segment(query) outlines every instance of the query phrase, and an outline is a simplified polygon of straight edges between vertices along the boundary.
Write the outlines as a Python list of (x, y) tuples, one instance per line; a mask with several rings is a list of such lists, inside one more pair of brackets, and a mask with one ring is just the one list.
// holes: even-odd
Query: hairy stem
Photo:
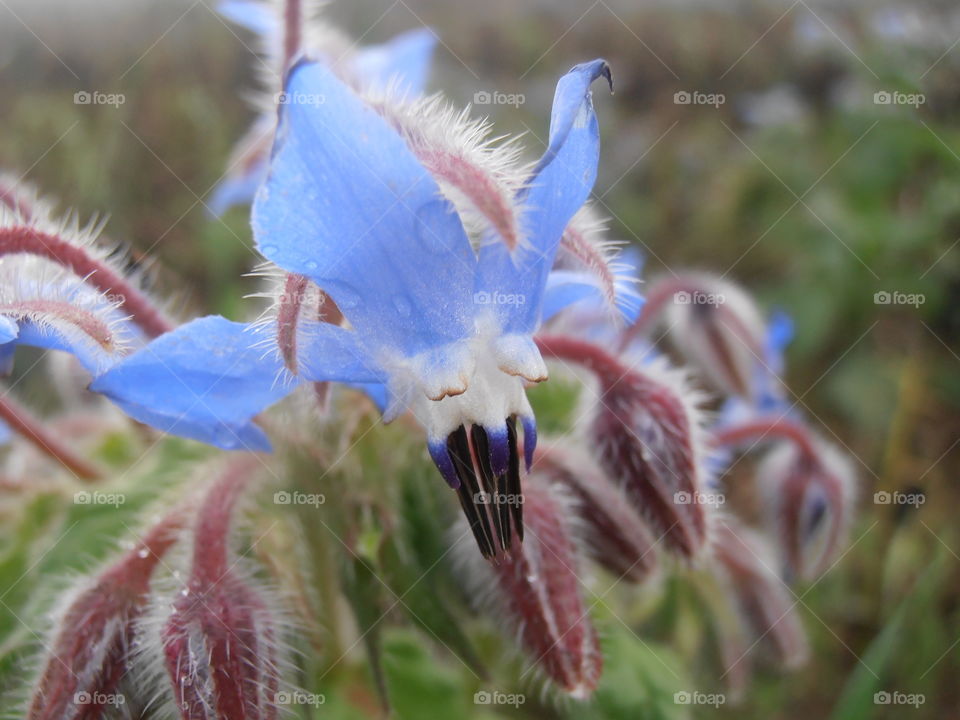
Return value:
[(29, 412), (7, 396), (0, 395), (0, 416), (12, 429), (35, 445), (38, 449), (59, 462), (82, 480), (93, 480), (101, 478), (101, 472), (91, 463), (80, 457), (67, 447), (61, 443), (59, 439), (45, 429), (36, 418), (32, 417)]

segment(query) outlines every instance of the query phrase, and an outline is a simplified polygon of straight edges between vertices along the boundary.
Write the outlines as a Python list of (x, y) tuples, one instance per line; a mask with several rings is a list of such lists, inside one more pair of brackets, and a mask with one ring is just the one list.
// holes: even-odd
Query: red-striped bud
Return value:
[(127, 699), (121, 690), (121, 682), (128, 669), (128, 651), (132, 645), (136, 621), (145, 608), (150, 579), (160, 559), (175, 541), (181, 526), (182, 513), (169, 515), (154, 526), (136, 546), (90, 581), (86, 581), (69, 596), (55, 623), (55, 628), (41, 672), (33, 693), (27, 716), (31, 720), (96, 720), (107, 711), (127, 704)]
[(499, 622), (506, 621), (519, 635), (521, 644), (536, 668), (542, 670), (552, 682), (572, 697), (585, 700), (596, 689), (602, 668), (602, 657), (596, 633), (580, 593), (576, 547), (572, 532), (569, 500), (536, 475), (530, 475), (524, 487), (525, 535), (523, 542), (493, 564), (485, 562), (470, 548), (462, 554), (467, 577), (476, 587), (475, 596), (489, 598), (493, 617)]
[(701, 446), (702, 420), (697, 407), (698, 395), (687, 383), (684, 374), (658, 359), (639, 366), (630, 367), (598, 346), (563, 336), (540, 336), (537, 342), (545, 356), (575, 362), (591, 371), (599, 382), (596, 400), (589, 421), (589, 436), (601, 469), (622, 486), (634, 508), (644, 517), (656, 536), (661, 537), (664, 547), (685, 558), (692, 558), (704, 547), (712, 505), (722, 501), (722, 496), (705, 492)]
[(758, 467), (757, 478), (768, 512), (773, 532), (778, 540), (786, 567), (796, 576), (806, 579), (813, 579), (826, 570), (846, 541), (852, 515), (856, 477), (850, 459), (834, 446), (812, 435), (804, 446), (785, 441), (771, 449)]
[(644, 519), (629, 501), (623, 489), (608, 478), (585, 451), (563, 446), (559, 443), (542, 444), (533, 471), (551, 483), (562, 486), (573, 499), (577, 517), (577, 526), (589, 557), (619, 578), (638, 583), (648, 579), (657, 569), (656, 538), (649, 529)]
[(218, 717), (236, 720), (257, 720), (277, 717), (280, 685), (278, 667), (278, 625), (268, 599), (240, 572), (238, 560), (230, 549), (236, 507), (253, 474), (257, 462), (248, 456), (232, 461), (209, 490), (199, 509), (193, 533), (192, 565), (188, 580), (171, 601), (159, 600), (169, 610), (159, 629), (163, 665), (177, 711), (183, 720), (213, 720)]
[[(718, 573), (728, 586), (745, 625), (758, 640), (766, 640), (775, 651), (779, 661), (787, 668), (794, 668), (804, 663), (809, 654), (806, 636), (796, 609), (798, 603), (778, 573), (775, 556), (764, 537), (754, 530), (744, 527), (729, 517), (717, 523), (713, 539), (713, 553), (720, 566)], [(735, 672), (729, 666), (727, 673)], [(743, 659), (736, 659), (734, 666)]]

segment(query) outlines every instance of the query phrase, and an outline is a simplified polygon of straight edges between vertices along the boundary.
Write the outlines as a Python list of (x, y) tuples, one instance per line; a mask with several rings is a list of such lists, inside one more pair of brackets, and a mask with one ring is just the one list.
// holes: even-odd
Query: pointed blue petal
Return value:
[(364, 83), (376, 88), (383, 89), (393, 82), (401, 93), (415, 96), (423, 93), (427, 83), (432, 56), (437, 43), (437, 38), (434, 32), (426, 28), (422, 28), (401, 33), (382, 45), (370, 46), (358, 51), (354, 59), (355, 70)]
[(277, 16), (267, 3), (249, 0), (226, 0), (218, 5), (217, 10), (225, 18), (251, 31), (264, 36), (280, 32), (280, 28)]
[(599, 155), (599, 127), (592, 103), (590, 84), (601, 76), (610, 79), (609, 65), (601, 59), (576, 66), (559, 80), (554, 98), (548, 148), (537, 164), (526, 191), (518, 198), (525, 206), (522, 223), (526, 241), (511, 258), (502, 242), (488, 243), (481, 251), (477, 290), (522, 295), (527, 302), (508, 308), (500, 308), (499, 316), (506, 330), (531, 333), (540, 320), (541, 304), (548, 274), (552, 266), (564, 229), (589, 196), (595, 180)]
[(397, 132), (322, 65), (302, 62), (291, 71), (286, 90), (288, 97), (314, 99), (311, 103), (292, 102), (282, 105), (269, 176), (257, 195), (253, 211), (253, 225), (260, 252), (281, 267), (311, 278), (330, 294), (365, 343), (409, 355), (465, 336), (472, 331), (472, 288), (476, 259), (460, 220), (440, 194), (435, 181), (413, 155)]
[(232, 322), (217, 316), (209, 316), (188, 323), (162, 336), (123, 360), (92, 383), (91, 390), (104, 394), (134, 418), (166, 432), (202, 441), (226, 449), (269, 450), (269, 444), (263, 432), (250, 422), (255, 415), (290, 392), (294, 385), (282, 382), (282, 365), (274, 354), (252, 346), (257, 339), (246, 324)]
[(4, 422), (0, 420), (0, 446), (9, 444), (12, 438), (12, 432), (9, 426)]

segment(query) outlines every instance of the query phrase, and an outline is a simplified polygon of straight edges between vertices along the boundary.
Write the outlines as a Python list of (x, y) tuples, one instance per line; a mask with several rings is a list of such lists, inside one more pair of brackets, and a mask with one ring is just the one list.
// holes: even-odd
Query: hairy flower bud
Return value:
[(800, 445), (790, 442), (780, 443), (769, 451), (757, 469), (758, 484), (767, 507), (771, 525), (780, 545), (784, 561), (791, 573), (805, 579), (812, 579), (825, 571), (845, 542), (852, 514), (856, 478), (850, 459), (835, 447), (819, 438), (811, 436), (808, 444)]
[(128, 653), (133, 640), (135, 623), (145, 607), (150, 578), (159, 561), (175, 541), (182, 524), (182, 513), (175, 511), (157, 523), (137, 545), (91, 580), (84, 581), (79, 588), (70, 594), (54, 625), (54, 630), (39, 678), (35, 686), (27, 715), (30, 720), (94, 720), (101, 717), (108, 707), (123, 705), (127, 701), (120, 691), (120, 683), (127, 670)]
[(698, 396), (687, 384), (684, 374), (658, 359), (641, 366), (630, 367), (598, 346), (563, 336), (540, 336), (537, 341), (545, 356), (574, 362), (590, 370), (598, 380), (597, 398), (588, 421), (593, 450), (602, 470), (622, 486), (628, 499), (668, 549), (683, 557), (692, 558), (704, 547), (707, 535), (711, 498), (703, 491), (705, 486), (701, 446), (702, 421), (697, 406)]
[(670, 337), (683, 355), (713, 387), (727, 394), (752, 397), (756, 390), (753, 386), (754, 370), (758, 362), (763, 362), (765, 329), (761, 315), (750, 297), (739, 287), (718, 277), (703, 273), (689, 273), (659, 279), (653, 282), (646, 297), (647, 301), (636, 323), (625, 333), (622, 347), (626, 347), (631, 339), (649, 330), (662, 319)]
[(588, 556), (619, 578), (640, 583), (649, 578), (657, 569), (656, 539), (647, 526), (646, 522), (626, 496), (624, 490), (608, 478), (596, 465), (585, 451), (562, 446), (559, 442), (540, 446), (542, 450), (538, 457), (535, 472), (550, 482), (565, 488), (575, 503), (578, 531), (582, 535)]
[(720, 566), (719, 573), (729, 588), (745, 624), (757, 638), (769, 640), (782, 664), (789, 669), (803, 664), (809, 653), (805, 632), (795, 610), (797, 603), (776, 570), (776, 560), (764, 537), (752, 529), (744, 527), (730, 518), (725, 518), (717, 524), (713, 538), (713, 553)]
[(602, 668), (602, 657), (596, 633), (580, 593), (576, 547), (571, 528), (569, 501), (535, 474), (529, 477), (524, 489), (526, 535), (524, 541), (493, 564), (483, 562), (469, 547), (462, 553), (465, 576), (475, 587), (475, 595), (489, 603), (492, 616), (506, 623), (519, 634), (521, 644), (535, 665), (571, 697), (585, 700), (596, 688)]
[[(192, 563), (189, 578), (172, 601), (160, 600), (157, 609), (166, 609), (166, 615), (160, 619), (159, 640), (162, 647), (162, 663), (179, 717), (188, 720), (223, 718), (246, 720), (276, 717), (279, 686), (278, 657), (278, 626), (270, 602), (238, 570), (238, 561), (230, 551), (231, 530), (236, 507), (253, 474), (255, 460), (247, 456), (233, 461), (211, 487), (199, 508), (193, 535)], [(145, 634), (157, 629), (144, 627)]]

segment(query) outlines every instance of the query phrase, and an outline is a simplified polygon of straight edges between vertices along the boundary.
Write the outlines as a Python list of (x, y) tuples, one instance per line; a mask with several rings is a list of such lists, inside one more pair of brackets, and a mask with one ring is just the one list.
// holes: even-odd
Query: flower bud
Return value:
[(550, 487), (537, 474), (530, 475), (524, 488), (525, 520), (526, 530), (524, 542), (492, 563), (483, 562), (469, 546), (462, 555), (467, 580), (476, 586), (474, 596), (489, 599), (491, 615), (499, 622), (505, 622), (519, 634), (520, 643), (530, 658), (558, 687), (575, 699), (585, 699), (596, 689), (602, 667), (602, 657), (596, 633), (580, 593), (576, 547), (571, 528), (569, 500), (564, 498), (558, 488)]
[(758, 483), (787, 568), (793, 575), (810, 580), (825, 571), (845, 542), (851, 518), (856, 477), (850, 459), (836, 447), (812, 435), (804, 445), (788, 442), (780, 443), (770, 450), (759, 466), (757, 472)]
[(156, 524), (137, 545), (93, 579), (86, 581), (70, 595), (54, 626), (54, 630), (38, 681), (35, 686), (27, 715), (30, 720), (93, 720), (102, 716), (108, 706), (126, 704), (119, 685), (127, 671), (127, 654), (133, 640), (135, 623), (145, 607), (150, 578), (158, 563), (176, 539), (182, 523), (181, 513), (175, 511)]
[(630, 367), (598, 346), (565, 336), (538, 336), (537, 342), (545, 356), (574, 362), (591, 371), (598, 381), (594, 406), (588, 417), (589, 437), (601, 469), (622, 487), (632, 505), (645, 519), (665, 548), (685, 558), (692, 558), (703, 548), (707, 534), (711, 497), (702, 492), (705, 485), (702, 445), (703, 421), (698, 408), (699, 396), (688, 384), (684, 373), (670, 367), (660, 358)]
[(657, 569), (656, 539), (647, 526), (646, 522), (629, 501), (623, 489), (609, 479), (583, 451), (555, 443), (543, 446), (534, 471), (549, 482), (564, 488), (574, 502), (577, 519), (577, 528), (589, 557), (619, 578), (638, 583), (648, 579)]
[(724, 518), (717, 526), (713, 535), (712, 546), (714, 556), (719, 564), (718, 574), (727, 584), (744, 623), (757, 638), (770, 641), (780, 662), (787, 668), (794, 668), (804, 663), (809, 654), (806, 636), (796, 610), (797, 602), (777, 572), (776, 560), (764, 537), (755, 531), (737, 523), (731, 518)]
[(229, 548), (235, 509), (255, 470), (254, 459), (243, 457), (232, 462), (209, 490), (199, 509), (193, 533), (192, 565), (188, 580), (171, 602), (161, 601), (168, 610), (159, 630), (163, 665), (179, 715), (183, 720), (244, 719), (276, 718), (279, 687), (278, 658), (278, 625), (271, 606), (263, 593), (238, 571), (238, 562)]
[(636, 323), (625, 332), (622, 347), (626, 347), (631, 339), (650, 330), (662, 319), (670, 337), (688, 362), (715, 388), (727, 394), (751, 398), (756, 391), (753, 381), (757, 364), (763, 362), (765, 347), (765, 327), (760, 313), (753, 301), (741, 288), (720, 278), (703, 273), (690, 273), (658, 279), (652, 283), (642, 312)]

